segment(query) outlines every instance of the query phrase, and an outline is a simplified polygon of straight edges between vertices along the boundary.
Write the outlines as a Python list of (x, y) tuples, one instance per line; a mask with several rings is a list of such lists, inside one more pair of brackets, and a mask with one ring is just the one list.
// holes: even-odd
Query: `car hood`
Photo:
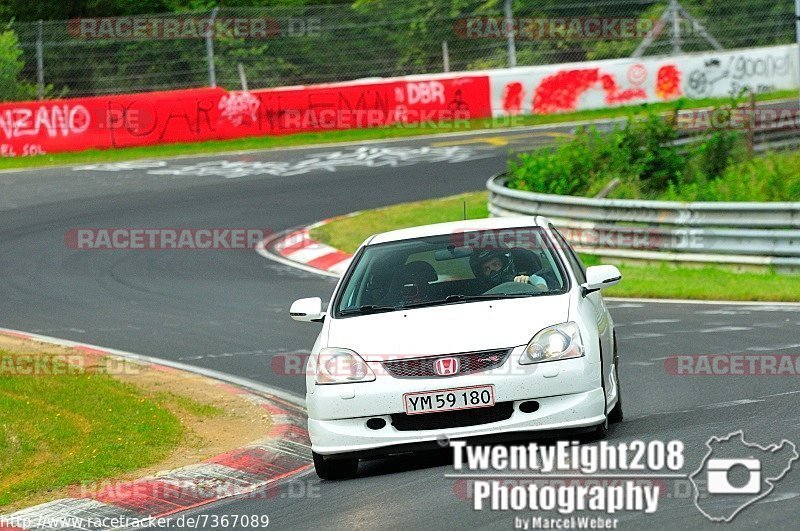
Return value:
[(527, 344), (535, 333), (548, 326), (567, 321), (569, 308), (569, 294), (559, 295), (450, 304), (445, 305), (329, 320), (327, 346), (352, 349), (368, 361), (379, 361), (388, 357), (417, 357), (505, 348)]

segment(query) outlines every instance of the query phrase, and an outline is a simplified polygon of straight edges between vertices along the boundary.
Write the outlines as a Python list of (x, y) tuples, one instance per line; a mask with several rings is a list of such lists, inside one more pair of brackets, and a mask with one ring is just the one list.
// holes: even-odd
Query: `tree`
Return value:
[(20, 73), (24, 67), (24, 63), (21, 57), (22, 53), (16, 33), (7, 26), (0, 34), (0, 101), (9, 101), (31, 99), (35, 96), (35, 86), (20, 79)]

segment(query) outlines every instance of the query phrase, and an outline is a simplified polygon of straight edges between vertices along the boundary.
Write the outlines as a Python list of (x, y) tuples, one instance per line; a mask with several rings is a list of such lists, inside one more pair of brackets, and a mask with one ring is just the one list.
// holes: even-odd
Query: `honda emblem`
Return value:
[(457, 374), (459, 371), (459, 358), (440, 358), (435, 361), (434, 366), (435, 373), (439, 376), (449, 376)]

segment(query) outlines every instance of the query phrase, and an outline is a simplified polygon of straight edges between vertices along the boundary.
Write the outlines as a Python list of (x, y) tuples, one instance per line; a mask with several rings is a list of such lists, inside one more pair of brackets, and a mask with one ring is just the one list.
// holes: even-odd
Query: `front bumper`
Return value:
[[(514, 412), (509, 419), (492, 423), (466, 427), (419, 431), (398, 431), (391, 424), (387, 415), (387, 425), (378, 431), (366, 427), (366, 418), (359, 418), (324, 421), (309, 419), (308, 424), (313, 450), (321, 455), (350, 454), (392, 447), (422, 443), (518, 432), (543, 431), (555, 431), (594, 426), (603, 422), (605, 402), (603, 390), (599, 388), (589, 392), (536, 399), (540, 406), (535, 413), (523, 413), (518, 408), (520, 401), (514, 402)], [(370, 452), (377, 455), (381, 452)]]
[[(393, 449), (399, 445), (413, 445), (450, 438), (464, 438), (516, 432), (560, 430), (593, 426), (604, 421), (605, 398), (600, 383), (600, 363), (590, 363), (587, 357), (525, 366), (518, 365), (521, 347), (514, 350), (504, 366), (497, 370), (449, 378), (398, 379), (379, 372), (375, 381), (365, 383), (319, 386), (307, 395), (309, 432), (314, 452), (325, 455), (361, 453), (382, 449)], [(470, 426), (429, 430), (401, 431), (392, 426), (391, 414), (404, 412), (402, 394), (487, 384), (495, 386), (495, 403), (513, 402), (513, 414), (505, 420)], [(525, 413), (519, 410), (520, 403), (534, 399), (540, 406), (535, 412)], [(383, 428), (375, 430), (365, 426), (368, 419), (377, 417), (387, 421)]]

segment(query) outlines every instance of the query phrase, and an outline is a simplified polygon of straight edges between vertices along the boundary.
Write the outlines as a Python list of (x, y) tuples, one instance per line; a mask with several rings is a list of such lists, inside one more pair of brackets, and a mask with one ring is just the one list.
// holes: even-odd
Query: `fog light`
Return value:
[(378, 430), (384, 428), (386, 425), (386, 421), (381, 418), (370, 418), (366, 423), (367, 427), (372, 430)]
[(527, 401), (519, 404), (519, 410), (524, 413), (531, 413), (536, 412), (539, 408), (539, 403), (535, 401)]

